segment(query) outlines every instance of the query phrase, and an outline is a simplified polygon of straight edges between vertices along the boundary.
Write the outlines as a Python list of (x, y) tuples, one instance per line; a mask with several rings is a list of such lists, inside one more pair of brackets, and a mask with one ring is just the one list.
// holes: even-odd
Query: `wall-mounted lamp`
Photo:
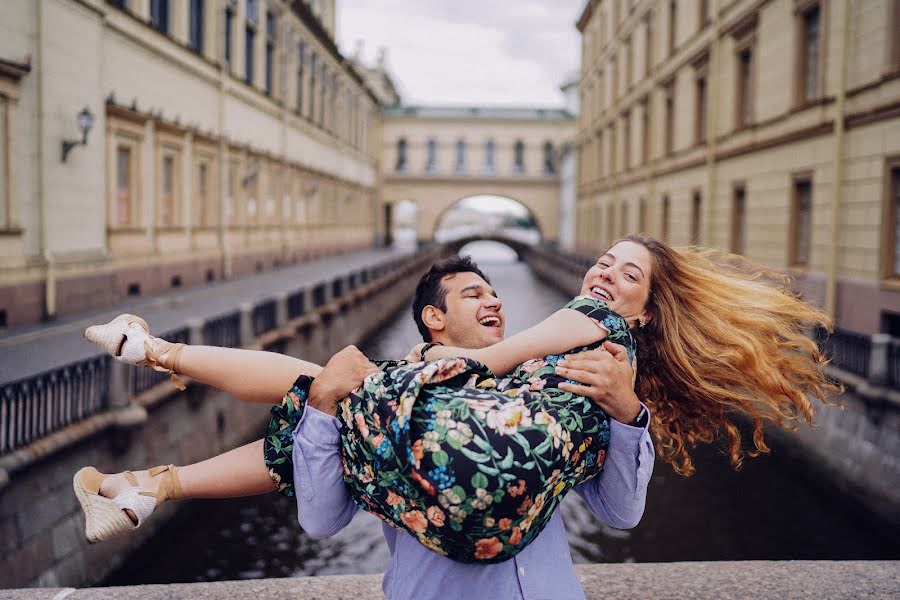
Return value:
[(61, 158), (62, 162), (66, 162), (67, 157), (70, 151), (75, 147), (81, 145), (86, 145), (89, 131), (92, 127), (94, 120), (94, 116), (87, 106), (77, 114), (76, 118), (78, 126), (82, 133), (82, 140), (62, 140), (62, 154)]
[(241, 183), (243, 188), (247, 188), (251, 183), (255, 181), (258, 177), (260, 169), (260, 166), (258, 162), (254, 162), (249, 165), (247, 173), (243, 178)]

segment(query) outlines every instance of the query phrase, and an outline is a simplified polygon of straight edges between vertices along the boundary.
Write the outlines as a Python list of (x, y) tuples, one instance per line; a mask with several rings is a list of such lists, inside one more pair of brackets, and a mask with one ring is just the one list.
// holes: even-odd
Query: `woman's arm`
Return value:
[(599, 341), (607, 337), (607, 331), (586, 315), (573, 309), (563, 308), (530, 328), (487, 348), (477, 349), (468, 349), (444, 346), (434, 346), (428, 350), (426, 358), (430, 360), (449, 357), (464, 357), (473, 359), (483, 363), (493, 372), (498, 375), (509, 373), (518, 365), (530, 359), (542, 357), (553, 354), (560, 354), (572, 349)]

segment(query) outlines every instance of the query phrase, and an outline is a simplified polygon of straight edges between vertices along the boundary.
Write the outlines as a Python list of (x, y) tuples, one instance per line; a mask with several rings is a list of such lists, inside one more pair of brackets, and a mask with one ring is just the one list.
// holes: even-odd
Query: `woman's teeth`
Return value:
[(612, 300), (612, 296), (607, 292), (597, 287), (593, 287), (595, 288), (591, 288), (591, 292), (596, 295), (604, 298), (608, 300)]

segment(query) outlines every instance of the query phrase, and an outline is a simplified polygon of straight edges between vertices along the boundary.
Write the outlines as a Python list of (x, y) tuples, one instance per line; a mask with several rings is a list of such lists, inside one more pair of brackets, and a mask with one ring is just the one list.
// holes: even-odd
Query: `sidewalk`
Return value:
[(51, 323), (20, 329), (0, 338), (0, 385), (101, 354), (97, 347), (85, 341), (82, 336), (84, 329), (90, 325), (105, 322), (124, 312), (137, 313), (148, 321), (153, 331), (159, 333), (183, 326), (186, 320), (193, 317), (207, 317), (235, 310), (242, 303), (255, 301), (282, 292), (289, 292), (308, 285), (394, 258), (410, 254), (409, 250), (379, 249), (374, 248), (359, 252), (338, 255), (187, 289), (181, 289), (150, 298), (142, 298), (86, 314), (71, 316)]

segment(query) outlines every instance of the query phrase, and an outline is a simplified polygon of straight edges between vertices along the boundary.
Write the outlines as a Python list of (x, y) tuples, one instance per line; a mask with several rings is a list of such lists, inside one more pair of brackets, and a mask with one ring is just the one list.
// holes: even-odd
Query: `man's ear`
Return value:
[(445, 314), (442, 310), (432, 305), (426, 305), (422, 311), (422, 320), (426, 327), (431, 331), (442, 331), (446, 328)]

